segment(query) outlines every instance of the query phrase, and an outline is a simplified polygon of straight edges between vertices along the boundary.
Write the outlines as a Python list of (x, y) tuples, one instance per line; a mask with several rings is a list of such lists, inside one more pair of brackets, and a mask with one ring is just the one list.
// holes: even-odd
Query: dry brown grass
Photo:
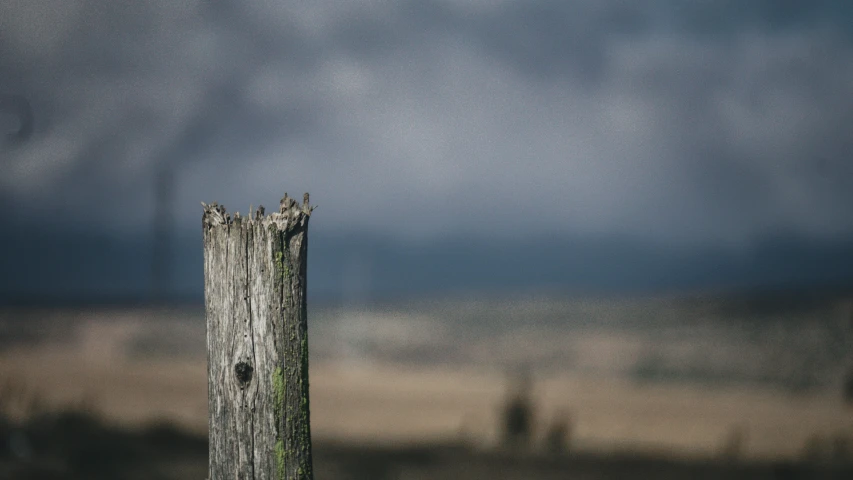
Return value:
[[(559, 412), (570, 412), (573, 449), (591, 452), (634, 451), (661, 452), (684, 457), (713, 457), (735, 447), (744, 458), (799, 458), (813, 438), (834, 438), (853, 431), (853, 413), (835, 394), (817, 392), (795, 395), (746, 385), (716, 388), (688, 385), (637, 384), (617, 375), (581, 369), (574, 372), (535, 375), (534, 395), (537, 415), (537, 441), (542, 442), (548, 424)], [(199, 434), (206, 432), (207, 414), (203, 324), (171, 313), (100, 312), (70, 318), (74, 325), (63, 335), (46, 337), (44, 342), (9, 345), (0, 351), (0, 378), (22, 378), (48, 407), (67, 405), (85, 400), (93, 404), (110, 422), (134, 426), (165, 419)], [(502, 365), (471, 362), (434, 365), (399, 364), (381, 355), (372, 357), (362, 354), (337, 358), (330, 354), (315, 354), (310, 373), (312, 422), (314, 438), (375, 444), (408, 444), (463, 436), (471, 445), (486, 448), (497, 444), (498, 411), (504, 401), (505, 379)], [(620, 357), (635, 348), (627, 336), (610, 337), (599, 332), (572, 334), (571, 342), (589, 342), (580, 349), (599, 356), (604, 364), (622, 364), (628, 361)], [(536, 342), (520, 342), (517, 338), (540, 338), (539, 334), (528, 329), (512, 338), (513, 356), (532, 348), (531, 356), (538, 355)], [(476, 344), (486, 358), (507, 349), (506, 336), (499, 336), (491, 348), (484, 337)], [(321, 352), (335, 352), (322, 340), (323, 328), (312, 331), (312, 343)], [(559, 341), (552, 331), (546, 345), (558, 351)], [(444, 338), (439, 330), (427, 341), (440, 342)], [(388, 333), (407, 339), (403, 328)], [(734, 447), (733, 428), (742, 432)]]

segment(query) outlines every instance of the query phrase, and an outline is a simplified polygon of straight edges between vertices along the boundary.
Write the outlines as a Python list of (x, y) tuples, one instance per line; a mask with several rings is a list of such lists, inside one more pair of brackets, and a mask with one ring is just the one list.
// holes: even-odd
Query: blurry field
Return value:
[[(311, 361), (311, 420), (317, 443), (399, 448), (441, 443), (460, 444), (485, 454), (497, 447), (499, 418), (507, 389), (507, 370), (524, 365), (532, 371), (535, 424), (535, 453), (549, 424), (561, 414), (570, 417), (570, 447), (576, 453), (595, 455), (648, 454), (683, 460), (708, 460), (727, 455), (760, 461), (822, 459), (852, 446), (843, 442), (853, 437), (853, 409), (842, 401), (840, 386), (848, 356), (832, 323), (848, 314), (848, 303), (834, 303), (821, 310), (798, 314), (812, 318), (795, 322), (783, 318), (761, 323), (714, 319), (706, 306), (679, 307), (669, 302), (558, 302), (530, 299), (510, 303), (462, 301), (362, 308), (319, 308), (309, 313)], [(20, 379), (50, 408), (83, 404), (93, 408), (107, 423), (138, 428), (156, 422), (172, 423), (190, 432), (206, 436), (207, 390), (204, 317), (201, 308), (170, 309), (106, 308), (85, 310), (8, 309), (0, 313), (0, 379)]]

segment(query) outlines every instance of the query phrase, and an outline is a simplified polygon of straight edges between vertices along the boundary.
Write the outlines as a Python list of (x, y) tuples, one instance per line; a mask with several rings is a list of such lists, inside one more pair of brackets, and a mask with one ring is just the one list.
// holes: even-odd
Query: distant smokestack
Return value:
[(6, 135), (6, 141), (9, 143), (18, 143), (26, 140), (33, 134), (34, 119), (32, 109), (30, 104), (24, 96), (13, 94), (0, 94), (0, 112), (11, 114), (16, 116), (19, 121), (19, 127), (17, 131)]
[(152, 272), (152, 294), (155, 301), (167, 298), (170, 292), (172, 271), (171, 266), (171, 252), (174, 204), (174, 169), (169, 165), (162, 165), (157, 173), (155, 180), (155, 209), (152, 224), (154, 236), (153, 243)]

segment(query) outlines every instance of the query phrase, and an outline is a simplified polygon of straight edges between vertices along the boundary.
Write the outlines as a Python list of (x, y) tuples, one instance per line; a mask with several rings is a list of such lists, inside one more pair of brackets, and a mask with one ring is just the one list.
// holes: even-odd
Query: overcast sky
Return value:
[[(113, 0), (6, 0), (0, 3), (0, 92), (26, 94), (35, 110), (35, 133), (27, 144), (1, 151), (0, 204), (8, 221), (58, 214), (95, 229), (125, 235), (148, 230), (153, 209), (153, 180), (158, 165), (174, 165), (180, 186), (175, 207), (177, 226), (188, 233), (200, 230), (201, 202), (220, 201), (232, 211), (246, 212), (250, 203), (274, 206), (285, 190), (295, 197), (308, 190), (317, 206), (311, 229), (325, 235), (370, 231), (403, 243), (462, 237), (487, 239), (555, 235), (625, 236), (667, 246), (743, 248), (779, 230), (821, 240), (853, 239), (853, 4), (847, 1), (527, 0), (312, 1), (244, 0), (119, 1)], [(0, 125), (15, 126), (7, 116)]]

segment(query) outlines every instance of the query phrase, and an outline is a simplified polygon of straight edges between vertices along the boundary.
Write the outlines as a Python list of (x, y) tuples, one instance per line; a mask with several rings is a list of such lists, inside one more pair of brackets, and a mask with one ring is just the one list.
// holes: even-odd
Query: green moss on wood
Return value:
[(276, 465), (279, 479), (283, 480), (286, 461), (286, 450), (284, 444), (283, 434), (280, 430), (283, 424), (282, 417), (282, 410), (285, 400), (285, 393), (286, 381), (283, 370), (277, 366), (274, 371), (272, 376), (273, 396), (273, 410), (276, 429), (277, 440), (275, 446)]
[(277, 366), (274, 371), (272, 380), (274, 399), (274, 414), (276, 417), (280, 417), (281, 407), (283, 405), (285, 397), (285, 380), (283, 372), (281, 368)]
[[(303, 331), (300, 345), (301, 349), (300, 355), (301, 365), (301, 371), (299, 376), (300, 408), (300, 424), (301, 428), (299, 434), (299, 444), (304, 451), (308, 451), (311, 442), (310, 435), (309, 389), (308, 372), (308, 349), (307, 330)], [(312, 478), (311, 466), (309, 463), (307, 474), (308, 478)], [(302, 458), (304, 461), (305, 457), (303, 454)], [(303, 474), (299, 473), (300, 477)]]
[(276, 465), (278, 477), (279, 480), (283, 480), (285, 476), (286, 451), (283, 439), (278, 439), (275, 445)]

